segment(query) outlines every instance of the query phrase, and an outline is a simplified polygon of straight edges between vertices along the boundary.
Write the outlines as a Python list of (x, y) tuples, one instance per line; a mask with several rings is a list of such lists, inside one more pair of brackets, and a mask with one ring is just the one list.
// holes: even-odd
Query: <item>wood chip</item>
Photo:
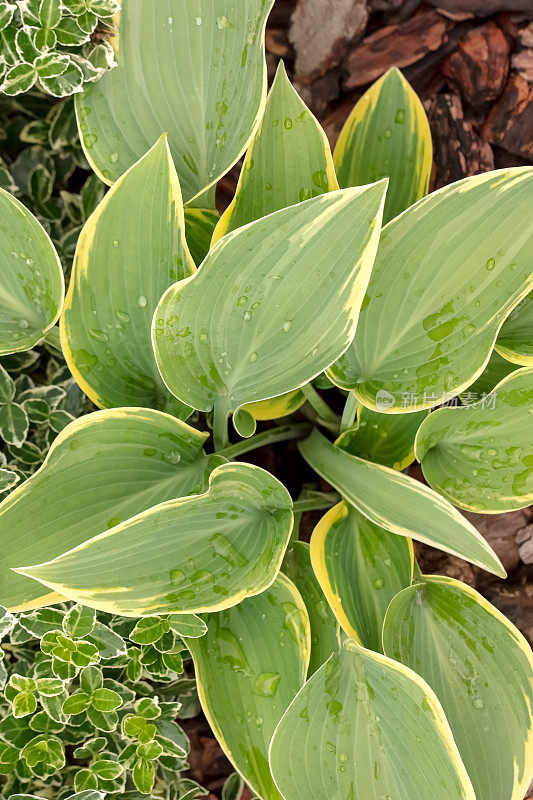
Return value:
[(508, 81), (502, 95), (492, 107), (483, 126), (482, 134), (486, 140), (501, 147), (506, 150), (527, 159), (533, 159), (533, 85), (529, 83), (520, 75), (513, 75)]
[(503, 89), (508, 75), (510, 50), (506, 37), (496, 23), (490, 21), (464, 34), (455, 50), (442, 62), (441, 69), (443, 73), (459, 91), (464, 99), (474, 106), (483, 105), (496, 99)]

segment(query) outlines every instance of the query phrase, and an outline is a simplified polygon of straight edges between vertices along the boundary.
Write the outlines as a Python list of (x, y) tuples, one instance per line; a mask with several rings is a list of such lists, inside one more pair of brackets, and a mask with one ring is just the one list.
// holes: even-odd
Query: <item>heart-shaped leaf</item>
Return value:
[(393, 67), (374, 83), (358, 101), (348, 118), (340, 134), (334, 153), (334, 162), (340, 187), (354, 186), (372, 182), (384, 177), (389, 177), (390, 182), (384, 209), (384, 223), (388, 222), (427, 193), (432, 163), (432, 144), (429, 124), (421, 101), (398, 69)]
[(270, 750), (270, 764), (276, 785), (286, 800), (323, 800), (327, 798), (362, 800), (389, 798), (395, 800), (476, 800), (472, 787), (441, 706), (433, 691), (422, 678), (399, 663), (361, 647), (352, 640), (346, 640), (339, 655), (334, 655), (309, 680), (286, 711), (274, 733)]
[(140, 158), (163, 132), (167, 131), (185, 201), (190, 201), (219, 179), (238, 159), (247, 147), (264, 106), (266, 91), (266, 74), (264, 54), (264, 28), (273, 0), (241, 0), (237, 6), (233, 0), (214, 0), (207, 6), (199, 0), (123, 0), (119, 21), (117, 67), (109, 71), (96, 83), (87, 87), (76, 106), (83, 147), (93, 169), (108, 183), (112, 183)]
[(329, 658), (332, 653), (338, 651), (340, 644), (338, 623), (327, 601), (311, 565), (310, 546), (304, 541), (293, 541), (287, 550), (282, 567), (284, 573), (294, 582), (304, 601), (310, 621), (311, 631), (311, 652), (308, 673), (309, 677)]
[(19, 201), (6, 191), (0, 188), (0, 217), (2, 221), (0, 232), (0, 355), (30, 350), (56, 322), (60, 313), (64, 295), (63, 271), (56, 252), (46, 232), (35, 218)]
[(178, 179), (165, 137), (161, 137), (154, 147), (113, 186), (85, 225), (78, 241), (70, 285), (61, 322), (62, 346), (68, 365), (81, 388), (99, 407), (142, 406), (158, 408), (186, 418), (190, 413), (167, 390), (160, 377), (153, 354), (150, 331), (154, 310), (162, 294), (174, 281), (190, 276), (195, 268), (186, 244), (183, 209)]
[(215, 229), (212, 244), (216, 243), (225, 234), (252, 221), (278, 210), (305, 200), (339, 188), (328, 141), (322, 127), (293, 88), (287, 77), (283, 62), (280, 61), (259, 127), (246, 153), (234, 199), (222, 216)]
[(314, 529), (311, 540), (311, 559), (314, 571), (325, 595), (345, 633), (372, 650), (381, 651), (381, 635), (383, 622), (389, 603), (396, 593), (411, 584), (413, 568), (413, 550), (411, 540), (391, 533), (376, 525), (351, 506), (343, 502), (328, 511)]
[(397, 535), (409, 537), (458, 556), (502, 577), (507, 575), (497, 556), (480, 534), (450, 503), (424, 484), (397, 471), (353, 456), (333, 445), (315, 429), (309, 437), (297, 445), (306, 461), (359, 511), (373, 523)]
[(491, 395), (463, 408), (444, 408), (431, 413), (421, 426), (416, 437), (416, 457), (421, 462), (424, 475), (430, 486), (459, 507), (479, 513), (496, 513), (525, 507), (533, 503), (533, 368), (524, 368), (513, 372), (495, 387)]
[(208, 633), (200, 639), (186, 641), (194, 660), (200, 700), (211, 727), (227, 756), (252, 789), (265, 800), (282, 800), (273, 782), (267, 759), (272, 734), (284, 711), (305, 682), (309, 660), (310, 642), (310, 628), (304, 603), (296, 588), (281, 572), (274, 583), (262, 594), (246, 599), (239, 606), (208, 616)]
[(182, 497), (159, 504), (46, 563), (17, 569), (19, 573), (34, 578), (64, 596), (91, 607), (125, 616), (148, 616), (172, 612), (191, 613), (224, 609), (239, 603), (245, 597), (260, 593), (271, 584), (278, 572), (290, 537), (293, 519), (291, 497), (281, 483), (266, 471), (244, 463), (224, 463), (211, 473), (207, 493), (194, 497)]
[(331, 369), (331, 377), (340, 387), (354, 390), (359, 400), (370, 408), (398, 413), (436, 406), (466, 389), (483, 372), (502, 323), (533, 285), (530, 257), (530, 243), (533, 232), (533, 217), (528, 213), (533, 201), (533, 168), (519, 167), (469, 177), (438, 190), (408, 209), (384, 228), (355, 338), (350, 348)]
[(533, 294), (529, 293), (513, 310), (502, 325), (495, 346), (498, 353), (508, 360), (516, 364), (527, 366), (533, 366)]
[(402, 470), (409, 466), (415, 459), (414, 452), (415, 437), (420, 425), (427, 415), (428, 411), (423, 411), (400, 415), (388, 415), (374, 411), (359, 405), (356, 424), (340, 435), (334, 444), (353, 455), (398, 470)]
[[(225, 460), (219, 456), (206, 456), (201, 448), (207, 436), (166, 414), (148, 409), (129, 409), (125, 408), (97, 412), (80, 418), (63, 430), (55, 440), (41, 469), (9, 495), (0, 506), (0, 602), (9, 607), (22, 610), (57, 601), (57, 595), (52, 596), (34, 581), (12, 572), (9, 568), (51, 559), (154, 505), (178, 496), (202, 492), (207, 488), (209, 472)], [(40, 525), (35, 523), (37, 513)]]
[(522, 800), (533, 777), (533, 752), (530, 745), (533, 734), (533, 654), (524, 637), (502, 614), (473, 589), (451, 578), (440, 576), (419, 577), (413, 586), (402, 591), (392, 601), (386, 616), (383, 632), (384, 652), (410, 667), (428, 681), (441, 702), (450, 724), (454, 737), (475, 790), (477, 800)]
[(215, 407), (215, 416), (224, 422), (228, 414), (246, 403), (267, 399), (298, 388), (322, 371), (346, 349), (353, 336), (361, 302), (373, 262), (379, 232), (385, 182), (366, 187), (332, 192), (271, 214), (225, 236), (209, 254), (194, 276), (173, 286), (164, 295), (154, 315), (153, 340), (158, 365), (167, 387), (183, 402), (205, 412)]

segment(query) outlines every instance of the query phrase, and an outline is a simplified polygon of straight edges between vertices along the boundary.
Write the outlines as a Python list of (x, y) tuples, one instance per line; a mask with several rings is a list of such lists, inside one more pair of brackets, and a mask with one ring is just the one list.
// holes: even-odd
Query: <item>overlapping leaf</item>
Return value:
[(513, 310), (504, 322), (497, 339), (495, 347), (498, 353), (513, 363), (526, 366), (533, 366), (533, 294), (529, 293)]
[(311, 540), (311, 558), (314, 571), (330, 605), (347, 635), (354, 638), (365, 646), (376, 651), (381, 651), (381, 634), (384, 617), (391, 599), (402, 589), (410, 585), (412, 577), (413, 559), (413, 550), (411, 541), (401, 536), (394, 535), (376, 525), (351, 506), (342, 502), (327, 512), (314, 530)]
[(533, 655), (524, 637), (502, 614), (471, 588), (453, 579), (439, 576), (425, 576), (394, 598), (387, 613), (383, 632), (384, 652), (410, 667), (428, 681), (442, 704), (461, 755), (474, 787), (477, 800), (522, 800), (533, 776), (533, 715)]
[(20, 573), (38, 580), (53, 591), (93, 608), (134, 617), (170, 613), (189, 613), (224, 609), (266, 589), (275, 579), (290, 537), (293, 520), (291, 497), (281, 483), (266, 471), (244, 463), (224, 463), (210, 474), (208, 491), (196, 497), (182, 497), (159, 504), (46, 563), (21, 567)]
[(266, 90), (266, 75), (264, 55), (264, 28), (273, 0), (243, 0), (238, 4), (231, 0), (123, 0), (119, 24), (117, 66), (81, 96), (75, 106), (84, 150), (94, 170), (108, 183), (112, 183), (140, 158), (163, 132), (167, 131), (185, 201), (189, 201), (213, 184), (237, 161), (249, 142), (264, 105)]
[(529, 250), (533, 224), (529, 209), (533, 201), (533, 168), (512, 168), (467, 178), (437, 191), (414, 205), (385, 227), (353, 344), (331, 369), (332, 379), (340, 386), (353, 390), (362, 403), (371, 408), (399, 413), (435, 406), (466, 389), (483, 371), (502, 323), (533, 285)]
[(423, 679), (399, 663), (361, 647), (352, 640), (347, 640), (339, 655), (335, 655), (310, 678), (283, 716), (274, 734), (270, 750), (270, 766), (276, 783), (285, 800), (323, 800), (328, 797), (349, 800), (460, 800), (476, 800), (473, 790), (442, 708), (433, 691)]
[(489, 359), (483, 371), (477, 379), (464, 391), (459, 395), (464, 405), (484, 399), (488, 402), (492, 401), (489, 396), (492, 392), (496, 385), (508, 375), (517, 369), (517, 366), (501, 356), (496, 350), (493, 350)]
[(414, 442), (418, 428), (427, 415), (427, 410), (404, 415), (388, 415), (360, 406), (358, 410), (356, 423), (337, 438), (336, 445), (352, 454), (397, 470), (403, 470), (414, 461)]
[(429, 124), (422, 104), (414, 91), (398, 69), (393, 66), (367, 90), (354, 107), (341, 132), (334, 153), (334, 162), (340, 187), (360, 185), (386, 177), (391, 178), (384, 209), (384, 223), (388, 222), (427, 193), (432, 163), (432, 145)]
[(333, 192), (271, 214), (225, 236), (209, 254), (194, 276), (173, 286), (164, 295), (154, 315), (153, 340), (158, 365), (166, 385), (183, 402), (205, 412), (214, 407), (222, 419), (242, 405), (283, 394), (309, 382), (345, 350), (352, 338), (376, 249), (385, 184), (381, 183), (366, 187)]
[(217, 211), (206, 208), (185, 207), (184, 211), (186, 236), (188, 246), (192, 257), (198, 267), (204, 259), (209, 250), (214, 229), (219, 219), (219, 215)]
[(77, 382), (89, 397), (100, 407), (125, 406), (146, 406), (170, 411), (186, 419), (190, 411), (175, 400), (163, 384), (156, 365), (151, 344), (151, 322), (155, 308), (163, 292), (175, 281), (192, 275), (194, 267), (185, 239), (184, 215), (179, 183), (165, 137), (161, 138), (111, 189), (84, 226), (77, 245), (71, 281), (61, 321), (62, 346), (68, 364)]
[(213, 244), (225, 234), (243, 225), (286, 207), (310, 198), (338, 188), (329, 145), (323, 129), (296, 92), (287, 77), (283, 64), (280, 60), (260, 125), (248, 149), (243, 165), (234, 199), (219, 221), (213, 235)]
[(420, 427), (416, 440), (416, 454), (428, 484), (457, 506), (474, 512), (495, 513), (526, 507), (533, 502), (533, 368), (524, 368), (513, 372), (494, 388), (490, 399), (482, 399), (463, 408), (443, 408), (432, 413)]
[(245, 600), (239, 606), (208, 616), (208, 633), (200, 639), (187, 641), (194, 660), (201, 703), (212, 729), (229, 759), (251, 787), (265, 800), (282, 800), (273, 782), (268, 763), (268, 749), (273, 732), (282, 715), (306, 679), (311, 644), (309, 622), (303, 600), (290, 580), (280, 573), (274, 583), (262, 594)]
[(0, 355), (28, 350), (35, 345), (56, 322), (60, 313), (64, 295), (63, 271), (55, 250), (47, 234), (35, 218), (19, 201), (6, 191), (0, 190)]
[(285, 574), (294, 582), (304, 601), (309, 616), (311, 635), (311, 651), (308, 674), (312, 675), (330, 656), (333, 652), (337, 652), (340, 646), (338, 623), (327, 601), (311, 565), (310, 546), (304, 541), (293, 541), (286, 552), (282, 568)]
[(340, 491), (344, 498), (373, 523), (397, 535), (409, 537), (458, 556), (505, 578), (505, 572), (497, 556), (476, 529), (446, 500), (422, 483), (394, 470), (353, 456), (333, 445), (315, 429), (309, 437), (298, 445), (303, 457), (319, 474)]
[(55, 440), (41, 469), (8, 496), (0, 506), (0, 603), (11, 608), (30, 608), (58, 600), (36, 582), (11, 571), (12, 567), (47, 561), (147, 509), (169, 499), (203, 491), (207, 488), (209, 472), (225, 460), (219, 456), (206, 456), (201, 448), (207, 436), (166, 414), (148, 409), (129, 409), (125, 408), (95, 412), (71, 423)]

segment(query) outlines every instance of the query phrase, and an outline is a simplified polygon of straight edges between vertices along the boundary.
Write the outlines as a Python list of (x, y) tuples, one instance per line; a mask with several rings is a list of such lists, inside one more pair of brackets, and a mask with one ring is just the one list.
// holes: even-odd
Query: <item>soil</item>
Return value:
[[(278, 60), (283, 59), (294, 85), (325, 128), (332, 148), (354, 103), (377, 77), (392, 66), (400, 67), (421, 98), (428, 114), (434, 143), (434, 164), (430, 190), (467, 176), (499, 167), (533, 164), (533, 0), (305, 0), (276, 0), (267, 26), (266, 43), (269, 80), (273, 78)], [(415, 548), (423, 572), (453, 576), (477, 588), (533, 642), (533, 508), (499, 515), (465, 514), (490, 542), (509, 573), (505, 582), (455, 558), (421, 545)], [(213, 737), (202, 715), (184, 723), (192, 742), (191, 775), (210, 790), (209, 800), (218, 800), (225, 777), (233, 770)], [(302, 482), (316, 479), (299, 458), (293, 444), (272, 447), (245, 457), (274, 472), (293, 491), (298, 492)], [(226, 207), (235, 192), (240, 164), (221, 180), (217, 200), (221, 211)], [(308, 539), (321, 513), (307, 513), (302, 520), (302, 538)], [(411, 467), (411, 475), (422, 478), (418, 467)], [(533, 784), (526, 797), (533, 800)], [(245, 792), (242, 800), (250, 800), (252, 794)]]

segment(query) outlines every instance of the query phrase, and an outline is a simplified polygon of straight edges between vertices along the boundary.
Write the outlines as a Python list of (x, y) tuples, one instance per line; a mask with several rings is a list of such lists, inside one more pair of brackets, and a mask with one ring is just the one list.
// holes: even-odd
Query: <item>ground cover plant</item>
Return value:
[[(237, 771), (261, 800), (428, 800), (522, 800), (532, 776), (532, 652), (520, 632), (479, 594), (458, 580), (421, 573), (412, 541), (424, 542), (504, 578), (497, 555), (460, 510), (491, 514), (525, 508), (533, 499), (531, 310), (533, 168), (508, 168), (470, 177), (427, 195), (432, 160), (430, 131), (421, 103), (398, 69), (389, 71), (356, 103), (332, 155), (321, 126), (289, 83), (282, 62), (267, 95), (263, 30), (273, 2), (245, 0), (238, 8), (225, 0), (124, 0), (117, 24), (116, 66), (76, 97), (76, 119), (86, 157), (98, 178), (111, 187), (103, 198), (96, 177), (83, 185), (72, 226), (77, 241), (67, 295), (60, 258), (44, 227), (9, 191), (1, 190), (0, 354), (9, 360), (1, 375), (0, 424), (9, 455), (0, 472), (6, 497), (0, 506), (0, 596), (4, 655), (0, 758), (5, 797), (33, 794), (87, 800), (116, 795), (193, 798), (202, 790), (182, 777), (189, 745), (175, 718), (191, 690), (182, 659), (192, 657), (199, 700), (214, 733)], [(305, 473), (316, 477), (293, 498), (277, 476), (247, 461), (247, 453), (289, 439), (297, 442)], [(44, 389), (13, 377), (9, 369), (44, 340), (50, 356), (50, 385)], [(235, 199), (220, 218), (214, 207), (214, 185), (244, 155)], [(309, 508), (325, 511), (308, 544), (299, 540), (299, 519)], [(503, 357), (510, 366), (503, 380), (491, 380), (494, 359)], [(426, 483), (405, 474), (416, 458)], [(225, 787), (227, 798), (240, 796), (238, 778)], [(99, 410), (89, 411), (82, 392)]]

